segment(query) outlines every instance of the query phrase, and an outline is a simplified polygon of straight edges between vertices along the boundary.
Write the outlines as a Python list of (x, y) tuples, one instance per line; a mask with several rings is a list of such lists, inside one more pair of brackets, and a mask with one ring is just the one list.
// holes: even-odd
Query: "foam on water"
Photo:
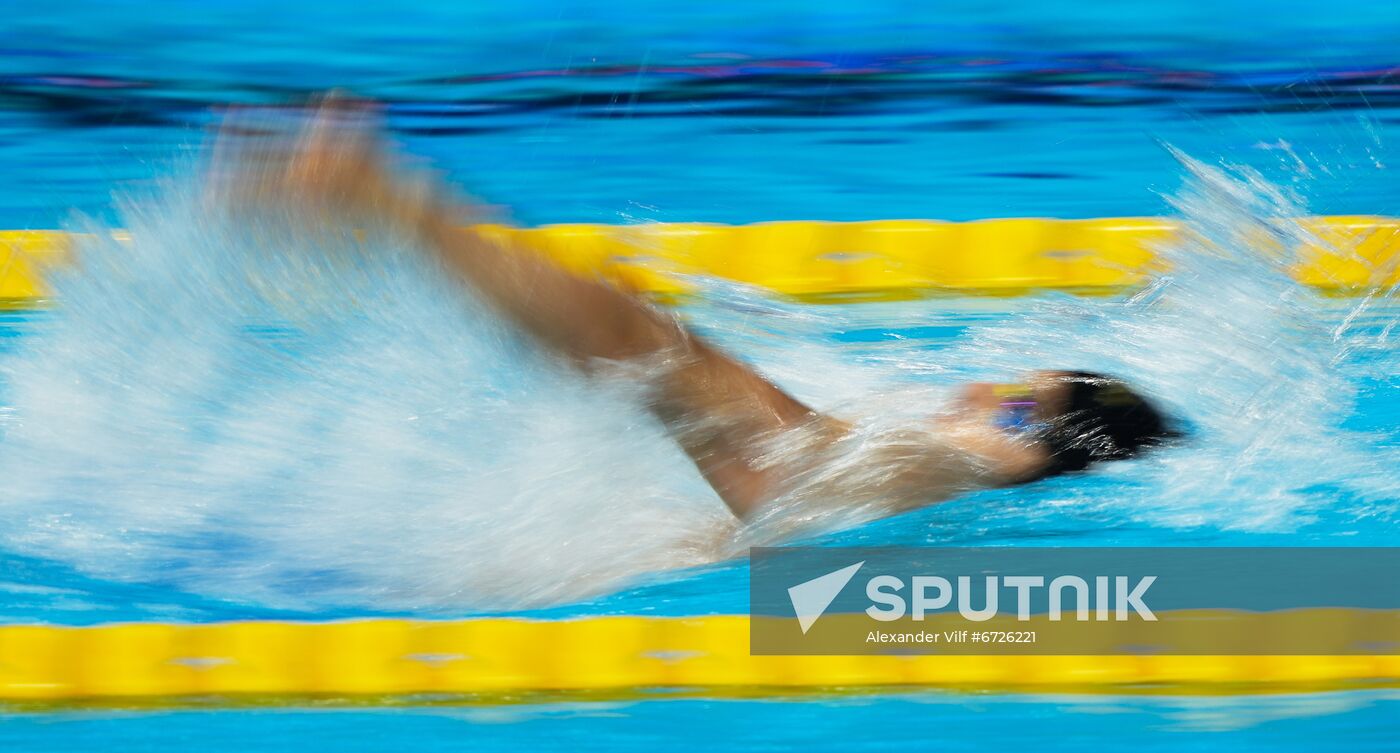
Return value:
[[(1321, 242), (1296, 221), (1307, 213), (1299, 197), (1246, 168), (1211, 166), (1177, 152), (1187, 176), (1182, 189), (1170, 199), (1188, 230), (1180, 241), (1158, 250), (1172, 265), (1171, 272), (1126, 301), (1048, 300), (1036, 313), (982, 329), (948, 357), (960, 372), (976, 375), (1033, 368), (1099, 369), (1143, 386), (1183, 422), (1191, 437), (1178, 448), (1132, 464), (1109, 464), (1100, 471), (1130, 484), (1109, 494), (1065, 487), (1061, 504), (1119, 507), (1144, 524), (1179, 528), (1205, 526), (1248, 531), (1288, 532), (1310, 521), (1316, 511), (1336, 505), (1340, 494), (1377, 505), (1366, 512), (1394, 514), (1400, 483), (1391, 472), (1400, 456), (1377, 437), (1341, 428), (1355, 408), (1357, 371), (1393, 375), (1397, 358), (1387, 341), (1397, 315), (1386, 292), (1358, 300), (1327, 300), (1292, 280), (1288, 269)], [(1363, 366), (1356, 363), (1359, 351), (1370, 356)], [(1358, 318), (1367, 318), (1371, 327), (1356, 327)]]
[[(306, 230), (286, 216), (232, 217), (203, 205), (189, 185), (175, 185), (158, 197), (127, 201), (123, 219), (133, 241), (120, 244), (94, 226), (79, 247), (80, 266), (55, 280), (62, 309), (22, 353), (4, 361), (12, 399), (0, 460), (8, 494), (0, 505), (0, 547), (64, 562), (99, 577), (161, 583), (215, 597), (297, 608), (336, 605), (423, 610), (511, 607), (557, 602), (607, 590), (645, 573), (729, 557), (752, 538), (737, 533), (729, 514), (625, 384), (584, 379), (548, 358), (439, 275), (419, 253), (381, 232), (359, 242), (346, 233)], [(1286, 258), (1257, 253), (1261, 238), (1290, 249), (1304, 236), (1282, 218), (1302, 213), (1297, 203), (1258, 177), (1210, 167), (1183, 157), (1190, 178), (1174, 202), (1196, 234), (1171, 250), (1175, 272), (1126, 301), (1048, 298), (937, 350), (915, 342), (861, 352), (832, 345), (826, 335), (869, 323), (872, 312), (917, 314), (927, 308), (806, 307), (778, 302), (734, 285), (710, 283), (710, 301), (687, 314), (813, 406), (847, 417), (873, 416), (868, 435), (933, 412), (959, 378), (1003, 379), (1030, 368), (1100, 369), (1137, 381), (1188, 422), (1194, 436), (1185, 447), (1103, 471), (1118, 480), (1111, 500), (1073, 483), (1059, 485), (1045, 507), (1114, 505), (1152, 526), (1291, 530), (1342, 488), (1382, 506), (1398, 498), (1394, 452), (1339, 426), (1353, 406), (1348, 356), (1359, 347), (1395, 367), (1383, 334), (1344, 325), (1285, 275)]]
[(0, 509), (5, 547), (59, 559), (101, 576), (161, 581), (207, 594), (292, 607), (344, 603), (391, 608), (531, 605), (597, 591), (635, 573), (707, 560), (731, 526), (727, 512), (631, 396), (610, 385), (584, 382), (553, 364), (437, 277), (418, 255), (382, 236), (361, 245), (339, 234), (310, 236), (273, 217), (246, 224), (208, 212), (178, 189), (161, 199), (128, 204), (124, 220), (135, 241), (117, 244), (95, 227), (79, 248), (80, 268), (55, 281), (63, 309), (27, 352), (7, 363), (15, 410), (3, 442), (7, 497)]

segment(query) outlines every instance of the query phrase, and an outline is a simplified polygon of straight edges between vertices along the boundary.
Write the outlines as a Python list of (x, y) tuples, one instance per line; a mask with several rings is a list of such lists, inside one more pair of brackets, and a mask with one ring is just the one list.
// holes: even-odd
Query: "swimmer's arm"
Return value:
[(424, 246), (434, 252), (445, 265), (491, 304), (546, 345), (584, 366), (594, 359), (620, 361), (651, 354), (684, 342), (687, 335), (676, 322), (637, 299), (597, 281), (572, 275), (531, 249), (501, 244), (456, 223), (456, 212), (436, 208), (426, 211), (410, 228)]
[(433, 209), (419, 215), (416, 230), (424, 245), (439, 255), (472, 288), (535, 337), (586, 368), (593, 361), (643, 361), (643, 368), (655, 369), (651, 407), (737, 518), (746, 519), (765, 503), (783, 492), (785, 482), (801, 471), (808, 455), (772, 465), (755, 462), (766, 440), (788, 430), (809, 431), (816, 442), (830, 442), (844, 432), (844, 425), (812, 410), (752, 370), (685, 329), (679, 322), (636, 297), (604, 283), (571, 275), (529, 249), (504, 247), (454, 223), (455, 211)]
[[(634, 296), (598, 281), (574, 276), (529, 249), (504, 247), (454, 223), (455, 212), (435, 209), (420, 215), (419, 236), (475, 290), (536, 337), (582, 365), (597, 359), (611, 361), (650, 360), (658, 371), (651, 407), (737, 517), (747, 519), (767, 502), (786, 492), (791, 481), (826, 454), (822, 451), (850, 434), (850, 425), (814, 411), (755, 372), (684, 328), (679, 322)], [(898, 508), (939, 502), (955, 493), (986, 486), (1011, 486), (1037, 477), (1049, 461), (1042, 447), (1009, 436), (984, 421), (965, 426), (951, 425), (926, 439), (895, 447), (872, 461), (882, 467), (872, 475), (885, 481), (862, 493), (880, 493)], [(769, 439), (799, 431), (803, 442), (788, 444), (782, 462), (757, 462)]]
[(413, 234), (473, 290), (541, 342), (586, 368), (598, 361), (637, 362), (652, 373), (652, 408), (736, 516), (744, 518), (785, 491), (784, 484), (806, 469), (814, 453), (797, 453), (782, 462), (757, 462), (767, 439), (798, 428), (818, 444), (834, 441), (845, 431), (843, 424), (813, 411), (743, 364), (703, 341), (669, 316), (636, 297), (599, 281), (572, 275), (532, 250), (502, 245), (460, 225), (469, 208), (453, 206), (434, 185), (403, 180), (389, 171), (375, 142), (362, 130), (343, 128), (344, 105), (330, 101), (297, 143), (297, 153), (287, 160), (265, 160), (238, 194), (268, 201), (300, 203), (312, 217), (333, 209), (355, 223), (373, 219)]

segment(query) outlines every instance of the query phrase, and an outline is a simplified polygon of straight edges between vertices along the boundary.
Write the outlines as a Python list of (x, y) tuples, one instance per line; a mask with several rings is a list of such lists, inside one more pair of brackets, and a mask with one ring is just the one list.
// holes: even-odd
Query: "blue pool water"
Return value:
[(1393, 212), (1396, 190), (1385, 168), (1396, 131), (1396, 10), (1376, 3), (1230, 0), (1203, 5), (1148, 1), (1106, 11), (1090, 4), (878, 1), (857, 6), (782, 0), (675, 8), (634, 0), (597, 4), (535, 0), (500, 8), (461, 3), (369, 4), (242, 2), (57, 3), (13, 0), (0, 36), (0, 170), (7, 178), (0, 219), (5, 226), (52, 226), (71, 206), (106, 215), (112, 189), (163, 176), (176, 154), (200, 145), (211, 106), (275, 102), (338, 85), (385, 100), (398, 138), (527, 223), (575, 221), (968, 218), (1011, 215), (1100, 216), (1154, 214), (1167, 209), (1157, 193), (1173, 191), (1179, 171), (1161, 144), (1271, 170), (1284, 183), (1297, 181), (1320, 213)]
[[(0, 227), (38, 228), (118, 225), (142, 231), (133, 249), (93, 241), (82, 250), (86, 272), (59, 279), (62, 309), (0, 315), (0, 477), (0, 621), (82, 624), (129, 620), (322, 619), (384, 614), (421, 616), (740, 613), (747, 609), (746, 535), (626, 395), (580, 385), (398, 253), (338, 266), (338, 247), (294, 238), (278, 227), (230, 228), (203, 223), (193, 207), (193, 167), (217, 106), (278, 103), (338, 84), (383, 100), (393, 138), (523, 223), (1143, 215), (1180, 215), (1228, 253), (1180, 248), (1175, 280), (1135, 300), (943, 300), (851, 306), (798, 306), (720, 284), (682, 312), (696, 325), (810, 403), (843, 415), (926, 415), (959, 379), (998, 378), (1040, 366), (1107, 369), (1139, 380), (1195, 430), (1192, 446), (1093, 476), (983, 493), (898, 517), (810, 532), (804, 538), (829, 544), (1086, 545), (1394, 545), (1398, 535), (1396, 310), (1388, 301), (1320, 300), (1296, 288), (1245, 242), (1267, 219), (1304, 212), (1400, 214), (1390, 169), (1400, 122), (1400, 12), (1360, 4), (1217, 2), (1202, 10), (1142, 2), (1105, 16), (1079, 4), (879, 3), (813, 9), (806, 3), (709, 3), (705, 10), (533, 2), (492, 9), (447, 3), (355, 8), (330, 3), (62, 4), (17, 0), (0, 35)], [(992, 745), (1079, 749), (1108, 735), (1148, 750), (1393, 748), (1398, 697), (1381, 691), (1253, 698), (1059, 697), (919, 693), (761, 701), (659, 698), (621, 703), (543, 703), (494, 708), (26, 711), (0, 717), (5, 750), (87, 749), (99, 740), (148, 749), (279, 747), (500, 749), (653, 747), (980, 749)], [(293, 251), (260, 254), (272, 237)]]

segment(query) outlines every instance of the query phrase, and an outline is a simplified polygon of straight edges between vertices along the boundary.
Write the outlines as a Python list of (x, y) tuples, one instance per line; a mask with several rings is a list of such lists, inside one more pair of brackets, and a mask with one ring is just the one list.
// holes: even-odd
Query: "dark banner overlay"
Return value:
[(782, 548), (751, 549), (751, 652), (756, 655), (1011, 654), (1081, 655), (1100, 654), (1175, 655), (1367, 655), (1400, 653), (1400, 548)]

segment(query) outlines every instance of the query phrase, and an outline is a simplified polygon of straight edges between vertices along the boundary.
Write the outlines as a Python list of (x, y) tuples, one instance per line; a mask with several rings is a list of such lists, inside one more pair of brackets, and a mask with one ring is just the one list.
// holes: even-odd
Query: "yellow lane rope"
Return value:
[[(748, 655), (748, 617), (650, 618), (625, 616), (556, 621), (481, 619), (450, 622), (375, 620), (328, 623), (249, 622), (206, 625), (138, 624), (89, 627), (0, 626), (0, 700), (169, 697), (199, 695), (389, 695), (409, 693), (502, 693), (544, 691), (623, 691), (642, 688), (777, 689), (907, 686), (1113, 692), (1155, 687), (1207, 693), (1400, 685), (1400, 656), (973, 656), (757, 657)], [(670, 272), (700, 272), (737, 280), (796, 296), (894, 297), (917, 291), (1008, 294), (1044, 289), (1109, 292), (1136, 284), (1160, 264), (1152, 250), (1181, 231), (1165, 219), (1070, 220), (1017, 219), (956, 223), (899, 220), (855, 223), (789, 222), (737, 226), (670, 224), (626, 226), (567, 225), (530, 229), (486, 229), (547, 253), (571, 270), (607, 276), (662, 296), (686, 291)], [(1325, 290), (1346, 292), (1400, 284), (1400, 220), (1378, 217), (1332, 217), (1301, 220), (1318, 238), (1310, 262), (1296, 269), (1299, 280)], [(0, 301), (30, 306), (46, 297), (42, 269), (64, 261), (72, 239), (54, 231), (0, 232)]]
[(12, 702), (93, 699), (319, 695), (381, 697), (409, 694), (499, 695), (538, 692), (619, 692), (661, 688), (706, 693), (780, 694), (816, 690), (899, 687), (1107, 693), (1160, 692), (1207, 694), (1400, 686), (1400, 655), (1276, 656), (1187, 656), (1147, 655), (1053, 656), (750, 656), (748, 616), (690, 617), (598, 616), (578, 619), (538, 621), (504, 618), (439, 621), (376, 619), (336, 622), (244, 622), (194, 625), (145, 623), (74, 627), (0, 625), (0, 700)]
[[(925, 220), (891, 220), (845, 223), (814, 221), (775, 222), (733, 226), (692, 223), (624, 225), (557, 225), (523, 229), (485, 225), (486, 232), (543, 251), (571, 270), (617, 279), (643, 292), (664, 296), (685, 293), (688, 286), (673, 273), (702, 273), (764, 287), (784, 295), (821, 299), (896, 298), (939, 291), (962, 294), (1016, 294), (1048, 289), (1102, 294), (1133, 286), (1163, 266), (1155, 251), (1183, 231), (1173, 221), (1157, 218), (1108, 218), (1080, 220), (1032, 219), (994, 219), (960, 223)], [(1315, 239), (1299, 250), (1295, 276), (1306, 284), (1331, 292), (1355, 292), (1400, 285), (1400, 219), (1370, 216), (1300, 218), (1298, 225)], [(0, 231), (0, 300), (11, 306), (28, 306), (46, 296), (41, 270), (66, 258), (72, 239), (58, 231)], [(1260, 248), (1277, 247), (1277, 239), (1260, 238)]]

